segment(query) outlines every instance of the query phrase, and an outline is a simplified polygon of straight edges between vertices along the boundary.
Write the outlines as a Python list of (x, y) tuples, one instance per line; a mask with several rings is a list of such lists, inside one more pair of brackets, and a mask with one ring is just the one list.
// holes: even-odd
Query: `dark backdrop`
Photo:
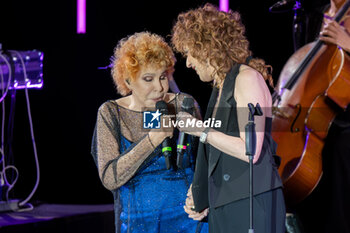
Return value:
[[(40, 185), (32, 200), (53, 203), (78, 203), (87, 204), (112, 202), (112, 196), (101, 184), (90, 151), (90, 145), (98, 108), (105, 100), (118, 98), (108, 70), (99, 70), (98, 67), (109, 65), (109, 59), (118, 40), (135, 32), (147, 30), (164, 36), (168, 42), (171, 28), (177, 15), (181, 12), (205, 4), (204, 0), (177, 0), (173, 1), (155, 0), (113, 1), (101, 0), (97, 1), (87, 0), (87, 33), (82, 35), (76, 34), (76, 2), (65, 0), (57, 1), (38, 0), (34, 1), (12, 1), (2, 2), (0, 10), (0, 41), (4, 49), (21, 50), (37, 49), (44, 52), (44, 89), (29, 91), (33, 121), (40, 166)], [(278, 14), (269, 13), (268, 9), (276, 0), (256, 1), (236, 0), (230, 2), (230, 8), (241, 12), (254, 55), (265, 59), (267, 63), (273, 66), (274, 81), (278, 79), (279, 72), (293, 52), (292, 41), (292, 24), (293, 12)], [(36, 176), (33, 151), (31, 143), (24, 91), (17, 91), (13, 145), (14, 153), (14, 163), (19, 171), (19, 179), (10, 195), (14, 198), (25, 198), (32, 190)], [(174, 76), (181, 90), (191, 94), (195, 97), (204, 111), (210, 94), (210, 85), (201, 83), (193, 70), (185, 69), (185, 61), (177, 54), (176, 70)], [(218, 4), (218, 0), (208, 2)]]

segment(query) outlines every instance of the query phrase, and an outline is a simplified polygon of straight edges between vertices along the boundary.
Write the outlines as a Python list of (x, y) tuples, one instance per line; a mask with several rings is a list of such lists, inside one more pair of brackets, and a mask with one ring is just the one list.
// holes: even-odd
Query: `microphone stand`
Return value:
[[(294, 13), (293, 22), (292, 26), (293, 26), (292, 30), (293, 34), (292, 33), (294, 53), (296, 51), (305, 44), (306, 44), (306, 18), (304, 9), (302, 5), (303, 0), (282, 0), (274, 4), (269, 8), (269, 12), (274, 13), (283, 13), (288, 12), (293, 9)], [(293, 8), (290, 7), (292, 2), (295, 2)]]
[(256, 107), (251, 103), (248, 104), (249, 112), (248, 122), (245, 128), (246, 155), (249, 157), (249, 187), (250, 209), (250, 226), (248, 232), (249, 233), (254, 233), (253, 222), (253, 159), (256, 152), (256, 135), (254, 119), (254, 115), (258, 115), (259, 116), (263, 115), (262, 111), (258, 102), (256, 105)]
[(296, 51), (305, 44), (306, 44), (306, 37), (305, 33), (306, 28), (305, 23), (306, 19), (305, 18), (305, 13), (303, 7), (302, 9), (302, 5), (301, 0), (296, 0), (293, 8), (294, 12), (293, 23), (293, 41), (294, 51)]

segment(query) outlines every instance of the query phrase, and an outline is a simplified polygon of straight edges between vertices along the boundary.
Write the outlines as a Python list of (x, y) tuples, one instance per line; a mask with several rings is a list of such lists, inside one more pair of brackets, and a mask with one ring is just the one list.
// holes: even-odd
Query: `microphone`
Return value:
[[(186, 142), (186, 135), (184, 132), (180, 132), (179, 135), (177, 149), (177, 166), (178, 168), (182, 168), (182, 164), (184, 152), (185, 152), (187, 147)], [(192, 98), (186, 97), (185, 97), (182, 104), (181, 109), (181, 111), (186, 112), (192, 115), (193, 113), (194, 105), (194, 101)]]
[(246, 155), (251, 156), (251, 158), (255, 155), (256, 151), (256, 133), (254, 119), (254, 115), (261, 116), (263, 115), (263, 113), (259, 103), (256, 104), (256, 108), (252, 103), (248, 103), (249, 112), (249, 116), (247, 125), (245, 127), (245, 131), (246, 151)]
[(271, 12), (282, 10), (281, 8), (284, 8), (284, 6), (289, 5), (289, 4), (294, 2), (297, 0), (283, 0), (279, 1), (272, 5), (269, 9), (270, 13)]
[[(170, 158), (172, 151), (171, 143), (170, 142), (169, 137), (168, 137), (164, 139), (162, 143), (162, 152), (164, 156), (166, 165), (167, 170), (168, 169), (170, 169)], [(158, 101), (156, 104), (156, 109), (159, 110), (162, 115), (168, 115), (168, 109), (167, 105), (165, 101)]]

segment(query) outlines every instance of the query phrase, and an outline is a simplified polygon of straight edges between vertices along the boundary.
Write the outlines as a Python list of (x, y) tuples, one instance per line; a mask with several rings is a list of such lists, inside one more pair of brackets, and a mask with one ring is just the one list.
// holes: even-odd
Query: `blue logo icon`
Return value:
[(160, 113), (158, 109), (157, 111), (147, 111), (143, 112), (143, 128), (146, 129), (159, 129), (161, 125), (160, 120), (161, 113)]

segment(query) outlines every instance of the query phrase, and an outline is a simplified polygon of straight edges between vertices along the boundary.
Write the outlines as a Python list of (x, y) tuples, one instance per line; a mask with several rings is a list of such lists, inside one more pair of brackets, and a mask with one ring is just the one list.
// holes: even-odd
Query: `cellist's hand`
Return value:
[(349, 52), (350, 52), (350, 34), (345, 28), (334, 21), (330, 21), (330, 22), (326, 24), (323, 30), (321, 31), (320, 36), (320, 40), (337, 45)]

